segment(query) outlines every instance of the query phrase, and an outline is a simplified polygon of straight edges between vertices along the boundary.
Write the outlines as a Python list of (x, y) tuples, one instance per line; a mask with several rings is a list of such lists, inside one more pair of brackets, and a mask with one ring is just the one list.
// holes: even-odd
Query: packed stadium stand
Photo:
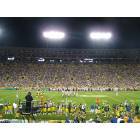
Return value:
[(73, 90), (93, 90), (103, 88), (109, 90), (111, 90), (116, 87), (123, 90), (140, 90), (140, 50), (131, 50), (131, 49), (126, 52), (122, 48), (121, 50), (115, 49), (74, 49), (76, 50), (70, 49), (66, 49), (58, 48), (60, 49), (40, 48), (32, 48), (26, 49), (18, 47), (19, 48), (1, 48), (0, 51), (1, 60), (0, 65), (1, 70), (0, 71), (0, 83), (1, 87), (46, 87), (50, 89), (58, 90), (61, 88), (69, 88)]

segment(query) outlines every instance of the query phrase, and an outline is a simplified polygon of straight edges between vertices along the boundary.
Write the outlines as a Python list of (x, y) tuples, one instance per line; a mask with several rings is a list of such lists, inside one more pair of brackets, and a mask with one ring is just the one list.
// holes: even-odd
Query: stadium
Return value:
[[(19, 18), (1, 18), (0, 22), (7, 22), (17, 27), (12, 28), (17, 31), (17, 39), (10, 39), (4, 36), (3, 28), (0, 28), (0, 99), (0, 123), (42, 123), (48, 123), (140, 123), (140, 112), (139, 108), (140, 104), (140, 62), (139, 33), (138, 26), (140, 25), (139, 18), (136, 18), (135, 21), (131, 19), (117, 18), (113, 19), (95, 18), (43, 18), (43, 27), (44, 25), (44, 20), (46, 25), (57, 23), (56, 21), (61, 21), (63, 26), (65, 22), (71, 24), (67, 27), (73, 29), (67, 38), (67, 32), (60, 32), (54, 30), (49, 31), (45, 31), (41, 34), (43, 39), (39, 39), (44, 43), (38, 43), (34, 36), (35, 32), (28, 34), (31, 27), (36, 27), (31, 23), (40, 20), (29, 18), (25, 19)], [(107, 28), (104, 24), (107, 21), (112, 24), (119, 21), (120, 31), (119, 37), (115, 36), (115, 30), (114, 32)], [(95, 22), (96, 30), (91, 32), (88, 39), (81, 32), (84, 26)], [(20, 26), (25, 27), (20, 31), (19, 31)], [(104, 26), (106, 31), (102, 31)], [(131, 29), (132, 25), (136, 29)], [(132, 35), (128, 36), (130, 32)]]

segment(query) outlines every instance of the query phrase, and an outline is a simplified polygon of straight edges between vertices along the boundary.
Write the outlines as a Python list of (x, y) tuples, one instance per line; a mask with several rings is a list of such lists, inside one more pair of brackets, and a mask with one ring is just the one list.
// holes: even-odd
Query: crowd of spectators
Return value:
[(140, 65), (138, 64), (126, 64), (128, 65), (122, 64), (52, 64), (38, 63), (34, 64), (28, 63), (24, 64), (20, 63), (8, 63), (6, 64), (0, 63), (0, 86), (3, 87), (14, 87), (23, 88), (27, 87), (36, 88), (36, 87), (43, 88), (48, 87), (50, 90), (55, 89), (69, 88), (74, 90), (83, 89), (87, 90), (100, 89), (112, 89), (116, 87), (120, 89), (127, 90), (127, 89), (136, 90), (140, 89)]
[[(54, 114), (58, 116), (66, 116), (63, 118), (66, 118), (65, 122), (68, 123), (87, 123), (85, 122), (91, 123), (89, 122), (96, 123), (140, 123), (140, 109), (139, 105), (132, 102), (128, 102), (127, 100), (124, 102), (117, 104), (110, 104), (106, 102), (98, 103), (91, 104), (90, 106), (86, 106), (86, 104), (61, 103), (57, 103), (50, 101), (52, 100), (48, 100), (43, 103), (41, 102), (36, 106), (32, 105), (34, 104), (32, 102), (31, 113), (32, 113), (36, 116), (39, 115), (48, 116)], [(24, 109), (24, 105), (18, 105), (15, 103), (12, 104), (6, 104), (2, 106), (0, 111), (3, 115), (4, 116), (6, 114), (14, 114), (16, 119), (21, 119), (22, 114), (25, 108), (25, 113), (26, 111), (26, 106)]]

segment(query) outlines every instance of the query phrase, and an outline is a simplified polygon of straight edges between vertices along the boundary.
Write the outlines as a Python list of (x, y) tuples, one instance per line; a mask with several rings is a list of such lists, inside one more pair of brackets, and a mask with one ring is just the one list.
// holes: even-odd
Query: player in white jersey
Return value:
[(116, 95), (117, 97), (118, 95), (118, 88), (116, 87), (115, 86), (114, 91)]

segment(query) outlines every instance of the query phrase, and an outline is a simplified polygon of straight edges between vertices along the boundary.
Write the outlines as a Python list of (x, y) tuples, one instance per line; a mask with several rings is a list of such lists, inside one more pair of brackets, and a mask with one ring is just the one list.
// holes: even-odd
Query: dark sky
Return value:
[[(35, 18), (10, 18), (6, 17), (8, 18), (0, 18), (0, 27), (3, 31), (0, 35), (0, 47), (7, 47), (5, 46), (14, 47), (48, 47), (54, 47), (75, 48), (139, 48), (140, 50), (140, 18), (106, 18), (108, 17), (102, 18), (83, 18), (85, 17), (79, 18), (59, 18), (61, 17), (55, 18), (56, 17), (50, 18), (41, 18), (43, 17)], [(41, 32), (46, 29), (55, 29), (62, 30), (66, 32), (67, 37), (65, 40), (57, 42), (53, 42), (47, 41), (43, 38)], [(96, 43), (88, 38), (88, 33), (93, 30), (110, 31), (112, 32), (113, 36), (112, 40), (108, 42), (100, 43)]]

